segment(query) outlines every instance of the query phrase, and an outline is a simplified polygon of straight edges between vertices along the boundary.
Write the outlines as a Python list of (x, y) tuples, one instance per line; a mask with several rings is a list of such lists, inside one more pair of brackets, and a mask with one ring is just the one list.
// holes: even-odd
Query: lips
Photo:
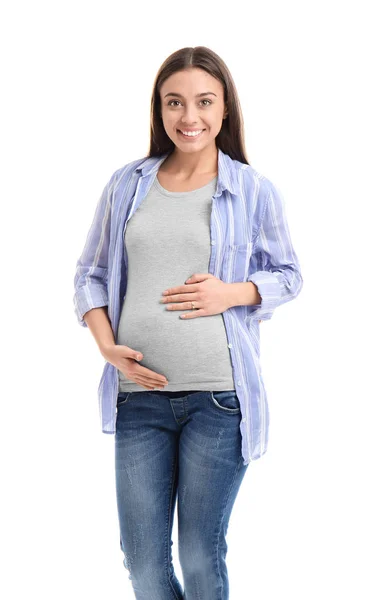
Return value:
[[(177, 129), (178, 134), (182, 135), (184, 137), (182, 138), (191, 139), (196, 139), (201, 136), (205, 129), (200, 130), (200, 131), (200, 133), (196, 135), (191, 135), (189, 136), (183, 133), (182, 132), (180, 129)], [(194, 131), (199, 131), (199, 130), (191, 130)], [(191, 131), (190, 129), (189, 131)]]
[[(192, 132), (190, 133), (197, 131), (202, 131), (205, 129), (188, 129), (190, 130), (185, 130), (183, 131), (190, 132)], [(178, 129), (178, 131), (182, 132), (182, 130)]]

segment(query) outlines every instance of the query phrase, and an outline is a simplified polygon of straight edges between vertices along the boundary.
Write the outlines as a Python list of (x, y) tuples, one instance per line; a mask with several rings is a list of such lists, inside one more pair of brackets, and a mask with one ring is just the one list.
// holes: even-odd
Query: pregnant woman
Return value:
[[(272, 182), (249, 165), (245, 151), (242, 113), (232, 76), (220, 56), (203, 46), (181, 48), (166, 59), (156, 75), (151, 100), (149, 155), (126, 164), (114, 172), (101, 194), (82, 254), (76, 264), (74, 305), (79, 324), (90, 329), (106, 362), (98, 390), (102, 432), (115, 434), (116, 493), (123, 560), (137, 600), (228, 600), (229, 594), (226, 535), (232, 508), (249, 463), (261, 457), (268, 448), (269, 413), (260, 364), (260, 322), (270, 319), (277, 307), (297, 297), (303, 285), (298, 259), (292, 244), (282, 196)], [(176, 502), (178, 521), (178, 549), (185, 589), (175, 575), (172, 562), (171, 537)]]

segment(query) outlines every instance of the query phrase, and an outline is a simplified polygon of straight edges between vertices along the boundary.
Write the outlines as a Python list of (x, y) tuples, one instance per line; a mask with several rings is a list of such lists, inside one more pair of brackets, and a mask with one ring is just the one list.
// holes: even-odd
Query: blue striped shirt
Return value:
[[(267, 450), (269, 426), (269, 412), (266, 393), (260, 365), (260, 321), (270, 319), (278, 306), (296, 298), (303, 286), (298, 258), (293, 247), (286, 217), (283, 197), (273, 183), (250, 166), (233, 159), (218, 148), (218, 175), (216, 192), (212, 198), (212, 208), (210, 220), (210, 250), (209, 273), (227, 283), (252, 281), (257, 287), (262, 300), (260, 304), (231, 307), (222, 313), (231, 357), (235, 387), (241, 408), (240, 426), (244, 464), (261, 457)], [(82, 316), (92, 308), (106, 306), (114, 335), (117, 333), (121, 309), (127, 286), (127, 259), (124, 238), (126, 225), (150, 189), (160, 165), (168, 157), (167, 153), (159, 157), (146, 157), (131, 162), (114, 172), (104, 189), (98, 202), (82, 253), (76, 264), (74, 305), (79, 325), (88, 327)], [(98, 388), (98, 399), (102, 433), (115, 433), (116, 407), (119, 385), (117, 368), (106, 361)]]

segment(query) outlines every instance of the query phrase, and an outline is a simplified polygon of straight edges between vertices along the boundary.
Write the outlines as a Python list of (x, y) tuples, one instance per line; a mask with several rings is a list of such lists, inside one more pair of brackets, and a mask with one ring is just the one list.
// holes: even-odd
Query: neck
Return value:
[(183, 152), (176, 147), (175, 149), (164, 162), (164, 170), (180, 178), (188, 178), (209, 173), (217, 173), (218, 169), (218, 149), (214, 144), (197, 152)]

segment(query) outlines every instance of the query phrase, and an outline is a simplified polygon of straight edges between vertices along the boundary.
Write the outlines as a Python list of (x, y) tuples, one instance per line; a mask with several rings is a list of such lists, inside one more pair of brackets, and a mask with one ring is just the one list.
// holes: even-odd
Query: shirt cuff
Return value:
[(260, 304), (256, 305), (251, 305), (250, 308), (253, 309), (251, 313), (251, 318), (257, 320), (270, 320), (275, 309), (278, 305), (281, 297), (281, 286), (275, 274), (269, 271), (258, 271), (248, 277), (247, 281), (250, 281), (255, 284), (262, 299)]
[(88, 327), (82, 316), (88, 311), (92, 309), (104, 306), (108, 306), (108, 294), (104, 287), (100, 285), (91, 285), (89, 286), (84, 286), (78, 289), (74, 296), (74, 303), (75, 311), (79, 324), (84, 327)]

